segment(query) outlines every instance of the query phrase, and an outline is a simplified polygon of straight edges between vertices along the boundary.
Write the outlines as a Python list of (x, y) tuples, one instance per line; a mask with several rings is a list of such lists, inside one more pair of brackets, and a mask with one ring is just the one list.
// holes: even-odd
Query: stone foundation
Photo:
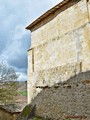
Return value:
[(35, 98), (31, 104), (32, 105), (36, 104), (36, 116), (50, 118), (52, 120), (73, 120), (89, 120), (90, 118), (90, 85), (90, 72), (84, 72), (86, 73), (81, 73), (71, 78), (65, 82), (62, 82), (50, 88), (44, 88), (41, 93), (38, 94), (36, 98)]

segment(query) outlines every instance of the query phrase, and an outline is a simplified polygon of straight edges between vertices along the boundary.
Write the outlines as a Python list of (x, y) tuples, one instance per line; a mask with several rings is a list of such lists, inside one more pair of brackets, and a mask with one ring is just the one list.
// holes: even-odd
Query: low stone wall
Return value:
[(73, 63), (71, 64), (69, 63), (62, 66), (58, 66), (50, 69), (39, 71), (34, 72), (30, 74), (30, 78), (31, 82), (30, 80), (29, 83), (36, 87), (37, 86), (50, 86), (50, 87), (55, 84), (59, 83), (61, 81), (65, 81), (69, 79), (71, 77), (81, 72), (80, 64), (82, 63), (79, 62), (75, 62), (77, 63)]
[(43, 117), (51, 118), (51, 120), (68, 120), (66, 119), (72, 120), (70, 119), (77, 120), (81, 119), (84, 120), (89, 120), (90, 118), (90, 85), (90, 72), (84, 72), (86, 73), (81, 73), (69, 79), (68, 81), (59, 83), (59, 84), (54, 86), (50, 88), (43, 88), (42, 92), (38, 94), (38, 95), (33, 101), (31, 104), (31, 105), (35, 105), (36, 103), (36, 116)]
[(28, 95), (28, 99), (29, 103), (31, 102), (34, 97), (36, 97), (39, 92), (41, 92), (42, 88), (43, 87), (48, 86), (50, 87), (62, 81), (67, 81), (65, 80), (71, 79), (69, 78), (81, 72), (82, 67), (80, 62), (75, 62), (77, 63), (68, 64), (61, 66), (56, 67), (51, 69), (39, 71), (31, 73), (29, 77), (28, 84), (28, 92), (29, 90)]

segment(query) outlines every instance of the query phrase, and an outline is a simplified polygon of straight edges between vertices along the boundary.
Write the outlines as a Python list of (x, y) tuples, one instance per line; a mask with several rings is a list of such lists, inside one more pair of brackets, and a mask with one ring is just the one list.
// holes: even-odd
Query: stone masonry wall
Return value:
[(81, 70), (79, 70), (83, 68), (80, 68), (80, 63), (72, 63), (72, 66), (71, 64), (67, 64), (63, 66), (59, 66), (51, 69), (45, 70), (40, 71), (31, 73), (29, 77), (30, 77), (31, 80), (34, 80), (32, 81), (27, 82), (30, 84), (31, 84), (36, 87), (37, 86), (38, 87), (39, 86), (43, 86), (41, 87), (46, 86), (51, 86), (60, 82), (61, 81), (65, 81), (71, 77), (79, 73), (80, 73)]
[[(86, 71), (90, 70), (90, 23), (88, 23), (86, 28), (83, 30), (83, 28), (81, 28), (82, 34), (80, 37), (81, 39), (80, 38), (81, 49), (79, 55), (82, 62), (82, 71)], [(79, 46), (79, 48), (80, 48), (80, 47)]]
[[(59, 36), (63, 36), (66, 33), (76, 29), (82, 26), (88, 22), (88, 17), (87, 4), (86, 0), (82, 0), (80, 1), (76, 4), (70, 7), (62, 12), (59, 11), (59, 12), (56, 17), (49, 22), (38, 29), (34, 31), (31, 33), (31, 37), (32, 41), (31, 42), (31, 46), (32, 48), (44, 43), (48, 41), (53, 39), (59, 35)], [(53, 13), (52, 16), (55, 16)], [(50, 19), (49, 17), (46, 19)]]
[(36, 104), (36, 116), (47, 118), (50, 118), (52, 120), (90, 120), (90, 87), (90, 72), (84, 72), (86, 73), (81, 73), (77, 75), (76, 75), (65, 82), (62, 82), (50, 88), (44, 88), (41, 93), (40, 92), (36, 98), (35, 98), (31, 104), (32, 105)]
[[(86, 18), (87, 21), (88, 21), (87, 16), (85, 19), (84, 18), (80, 20), (80, 21), (83, 20), (83, 19), (85, 20), (82, 23), (83, 26), (80, 26), (80, 28), (72, 30), (74, 31), (66, 32), (68, 33), (66, 35), (63, 31), (64, 36), (63, 34), (61, 37), (60, 33), (58, 34), (57, 35), (55, 31), (56, 38), (52, 33), (52, 35), (53, 39), (49, 39), (48, 42), (44, 42), (41, 46), (41, 41), (38, 35), (36, 37), (37, 40), (37, 37), (39, 41), (39, 45), (38, 46), (33, 48), (34, 50), (34, 66), (32, 64), (32, 51), (31, 49), (28, 53), (29, 58), (28, 56), (29, 69), (29, 73), (33, 72), (33, 67), (34, 67), (34, 71), (38, 71), (47, 69), (52, 68), (57, 66), (61, 66), (66, 64), (69, 63), (80, 61), (81, 61), (85, 62), (82, 64), (86, 67), (83, 67), (83, 71), (89, 69), (88, 66), (88, 65), (90, 66), (89, 62), (90, 56), (89, 54), (90, 50), (89, 45), (90, 37), (89, 32), (90, 34), (90, 24), (87, 22), (87, 24), (84, 23)], [(78, 4), (86, 6), (86, 0), (82, 1), (81, 1), (77, 4), (75, 4), (76, 7)], [(54, 29), (56, 27), (55, 22), (52, 24), (55, 25), (50, 31)], [(35, 39), (32, 38), (32, 40), (34, 43), (35, 45)], [(37, 33), (39, 34), (39, 32), (41, 28), (39, 28)], [(44, 35), (45, 33), (46, 29), (42, 28), (44, 29)], [(31, 32), (33, 33), (32, 34), (36, 35), (36, 33)], [(42, 36), (42, 42), (44, 40)], [(66, 22), (65, 20), (65, 25), (67, 25)], [(56, 29), (60, 28), (62, 27), (59, 27), (55, 29), (58, 30)], [(47, 35), (45, 38), (46, 41), (47, 37)], [(85, 58), (88, 56), (88, 57), (86, 60)], [(60, 32), (62, 32), (62, 28), (61, 30)], [(51, 23), (50, 21), (48, 24)], [(68, 26), (71, 28), (73, 27)], [(67, 8), (70, 9), (72, 9), (71, 8)], [(82, 9), (82, 10), (86, 11), (83, 9)], [(87, 14), (89, 13), (87, 12), (86, 12)], [(79, 13), (80, 15), (82, 14), (80, 13)], [(66, 30), (65, 27), (64, 30)], [(71, 7), (73, 8), (74, 6)], [(61, 14), (64, 12), (60, 13)], [(50, 24), (49, 27), (51, 26)], [(53, 21), (55, 20), (51, 20)], [(69, 29), (67, 30), (69, 31)], [(61, 18), (60, 19), (61, 21)]]
[(31, 71), (31, 74), (33, 72), (32, 65), (32, 51), (31, 49), (28, 53), (28, 73), (29, 71), (28, 75)]
[[(89, 55), (90, 51), (90, 25), (89, 23), (81, 27), (80, 28), (68, 33), (63, 36), (62, 37), (58, 36), (54, 39), (51, 41), (49, 41), (42, 45), (38, 45), (40, 46), (34, 48), (34, 69), (35, 67), (34, 71), (39, 71), (53, 68), (55, 67), (64, 65), (70, 63), (68, 64), (72, 63), (71, 64), (75, 62), (80, 62), (80, 61), (82, 62), (83, 60), (83, 70), (88, 69), (90, 69), (90, 53)], [(88, 65), (85, 65), (86, 64)]]
[[(67, 64), (63, 66), (60, 67), (60, 66), (50, 69), (46, 70), (44, 70), (36, 72), (30, 73), (28, 77), (29, 78), (28, 81), (28, 92), (29, 90), (28, 95), (28, 102), (31, 102), (38, 93), (41, 92), (42, 88), (48, 86), (50, 87), (53, 86), (53, 85), (58, 83), (62, 81), (65, 81), (75, 75), (81, 72), (82, 68), (81, 63), (74, 63), (70, 64)], [(36, 88), (37, 86), (37, 90)]]
[(88, 1), (87, 4), (88, 2), (87, 8), (88, 6), (88, 11), (89, 23), (90, 21), (90, 0), (86, 0)]
[[(39, 88), (36, 89), (36, 87), (41, 86), (51, 86), (61, 81), (64, 81), (68, 79), (74, 75), (82, 71), (83, 72), (90, 70), (90, 0), (80, 0), (79, 2), (74, 4), (74, 5), (69, 7), (65, 10), (61, 12), (57, 11), (58, 13), (54, 13), (54, 17), (56, 15), (52, 20), (43, 25), (37, 29), (33, 31), (32, 31), (31, 35), (32, 37), (31, 48), (28, 52), (28, 84), (27, 88), (28, 92), (28, 102), (30, 103), (35, 96), (43, 89)], [(47, 18), (50, 19), (51, 16)], [(73, 1), (75, 0), (71, 0), (71, 2)], [(68, 5), (71, 4), (70, 2)]]

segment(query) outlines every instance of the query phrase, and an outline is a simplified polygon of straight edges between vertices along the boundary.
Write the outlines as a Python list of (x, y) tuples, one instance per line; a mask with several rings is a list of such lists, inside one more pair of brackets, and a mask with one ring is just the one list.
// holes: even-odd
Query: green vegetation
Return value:
[(20, 94), (24, 96), (27, 96), (27, 91), (23, 91), (18, 94)]
[(22, 113), (22, 117), (27, 117), (30, 113), (31, 109), (30, 111), (30, 106), (28, 104), (24, 109)]
[(19, 77), (16, 73), (13, 67), (12, 67), (8, 65), (2, 61), (0, 61), (0, 104), (14, 104), (15, 100), (15, 98), (17, 95), (17, 91), (19, 83), (17, 81), (18, 76)]
[(6, 104), (10, 104), (8, 103), (13, 104), (15, 103), (15, 97), (16, 97), (18, 93), (17, 92), (18, 86), (18, 82), (3, 82), (5, 83), (0, 83), (0, 104), (4, 104), (2, 103)]

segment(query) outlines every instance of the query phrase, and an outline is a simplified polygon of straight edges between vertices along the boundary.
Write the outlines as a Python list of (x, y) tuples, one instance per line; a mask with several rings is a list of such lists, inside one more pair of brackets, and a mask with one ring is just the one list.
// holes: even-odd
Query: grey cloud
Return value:
[(0, 36), (0, 54), (2, 54), (5, 49), (7, 41), (6, 43), (6, 40), (8, 39), (3, 36)]
[[(5, 59), (9, 65), (13, 66), (15, 68), (16, 72), (20, 72), (22, 74), (21, 77), (22, 78), (27, 71), (27, 50), (29, 49), (30, 45), (30, 32), (26, 31), (25, 28), (28, 24), (42, 14), (52, 6), (52, 4), (50, 0), (38, 0), (40, 1), (34, 0), (22, 0), (24, 1), (18, 0), (14, 0), (16, 1), (10, 0), (0, 0), (0, 34), (0, 58)], [(25, 78), (26, 80), (26, 75)]]
[[(20, 69), (20, 72), (22, 68), (23, 70), (26, 74), (27, 64), (27, 51), (30, 45), (30, 40), (29, 36), (30, 38), (29, 34), (27, 34), (23, 36), (23, 40), (21, 37), (22, 40), (18, 42), (18, 40), (16, 41), (16, 45), (20, 43), (21, 44), (17, 47), (18, 46), (13, 46), (13, 50), (11, 47), (9, 51), (8, 49), (8, 53), (10, 57), (7, 58), (7, 60), (9, 64), (10, 65), (16, 67), (18, 69)], [(16, 50), (17, 49), (19, 50)]]

